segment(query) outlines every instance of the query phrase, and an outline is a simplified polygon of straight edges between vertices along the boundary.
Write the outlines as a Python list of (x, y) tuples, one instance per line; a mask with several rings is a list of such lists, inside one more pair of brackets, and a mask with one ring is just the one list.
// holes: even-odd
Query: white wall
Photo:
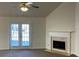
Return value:
[[(48, 35), (49, 31), (65, 31), (70, 32), (74, 31), (75, 27), (74, 29), (75, 25), (74, 23), (75, 19), (74, 21), (75, 17), (74, 18), (75, 14), (75, 3), (70, 2), (72, 3), (69, 2), (65, 3), (67, 2), (63, 3), (59, 6), (52, 12), (46, 17), (46, 48), (49, 49), (51, 48), (49, 48), (50, 46), (50, 40), (48, 39), (49, 33)], [(72, 35), (72, 52), (74, 52), (74, 32)]]
[(75, 53), (78, 57), (79, 55), (79, 3), (76, 3), (76, 7), (75, 18), (76, 22), (75, 20), (75, 26), (76, 24), (75, 29), (76, 33), (75, 34)]
[(10, 32), (9, 34), (10, 26), (10, 24), (13, 23), (27, 23), (25, 24), (29, 23), (31, 25), (32, 29), (32, 38), (31, 36), (32, 44), (32, 48), (36, 49), (37, 48), (45, 48), (45, 18), (41, 17), (42, 18), (37, 17), (39, 18), (35, 18), (31, 17), (32, 18), (28, 17), (29, 18), (23, 17), (0, 17), (0, 49), (9, 49), (9, 36)]

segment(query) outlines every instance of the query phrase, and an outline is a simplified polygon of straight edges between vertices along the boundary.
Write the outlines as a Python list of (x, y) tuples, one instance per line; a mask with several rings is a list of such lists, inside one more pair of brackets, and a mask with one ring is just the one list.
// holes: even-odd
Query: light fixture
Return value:
[(21, 9), (21, 11), (25, 12), (29, 10), (26, 6), (23, 6), (19, 9)]
[(28, 11), (30, 7), (37, 8), (38, 8), (40, 7), (32, 4), (34, 3), (30, 2), (21, 2), (19, 6), (20, 10), (24, 12)]

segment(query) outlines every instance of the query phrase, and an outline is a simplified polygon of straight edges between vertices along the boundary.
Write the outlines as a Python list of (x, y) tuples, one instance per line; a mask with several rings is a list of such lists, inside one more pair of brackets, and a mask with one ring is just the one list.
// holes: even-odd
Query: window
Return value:
[(19, 33), (18, 28), (18, 24), (11, 24), (11, 46), (19, 46)]
[(29, 24), (22, 24), (22, 46), (29, 46), (30, 42), (29, 44)]
[[(11, 46), (17, 46), (15, 47), (22, 46), (30, 46), (29, 33), (29, 24), (11, 24)], [(21, 36), (20, 37), (20, 35), (21, 35)]]

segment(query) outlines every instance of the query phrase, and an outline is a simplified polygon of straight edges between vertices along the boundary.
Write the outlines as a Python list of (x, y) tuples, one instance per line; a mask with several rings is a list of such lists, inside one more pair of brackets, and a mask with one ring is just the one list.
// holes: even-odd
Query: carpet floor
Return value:
[[(52, 53), (47, 52), (44, 50), (38, 50), (34, 49), (36, 50), (4, 50), (0, 51), (0, 57), (68, 57), (63, 55)], [(72, 56), (70, 57), (75, 57), (73, 56)]]

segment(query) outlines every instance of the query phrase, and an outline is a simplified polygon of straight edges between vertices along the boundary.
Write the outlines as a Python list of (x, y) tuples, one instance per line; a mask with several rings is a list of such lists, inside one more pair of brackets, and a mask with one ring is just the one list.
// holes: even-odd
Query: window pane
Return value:
[(18, 36), (19, 38), (18, 32), (19, 34), (18, 28), (18, 24), (11, 24), (11, 46), (19, 46), (19, 39)]
[(29, 24), (22, 24), (22, 46), (29, 46), (30, 45), (29, 34)]

